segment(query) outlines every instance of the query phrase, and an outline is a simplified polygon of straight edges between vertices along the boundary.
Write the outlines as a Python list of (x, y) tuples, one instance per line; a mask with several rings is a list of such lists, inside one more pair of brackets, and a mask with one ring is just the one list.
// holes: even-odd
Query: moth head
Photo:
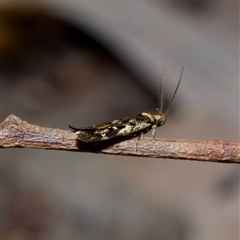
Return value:
[(161, 84), (161, 94), (160, 105), (159, 114), (157, 118), (156, 117), (157, 126), (161, 126), (166, 122), (167, 118), (167, 116), (171, 108), (177, 92), (183, 75), (184, 68), (183, 66), (182, 70), (178, 83), (171, 100), (168, 106), (167, 105), (167, 109), (163, 112), (163, 86), (165, 78), (165, 73), (163, 76)]
[(163, 125), (165, 124), (163, 123), (165, 123), (167, 119), (167, 115), (163, 114), (159, 115), (161, 114), (157, 115), (153, 115), (155, 116), (156, 123), (155, 123), (157, 127), (159, 127)]

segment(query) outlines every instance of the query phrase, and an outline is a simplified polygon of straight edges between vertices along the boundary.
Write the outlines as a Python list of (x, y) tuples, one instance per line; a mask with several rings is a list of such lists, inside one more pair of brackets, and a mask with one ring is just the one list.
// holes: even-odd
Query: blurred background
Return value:
[[(239, 1), (235, 0), (222, 1), (210, 0), (145, 0), (139, 1), (95, 0), (35, 0), (3, 0), (1, 15), (1, 122), (11, 113), (31, 123), (47, 127), (67, 129), (68, 123), (78, 127), (88, 126), (128, 116), (133, 116), (144, 111), (154, 113), (159, 105), (159, 87), (164, 67), (166, 67), (166, 78), (164, 87), (164, 100), (167, 105), (175, 89), (183, 66), (185, 70), (180, 88), (166, 124), (157, 130), (157, 137), (170, 138), (239, 141)], [(83, 153), (26, 149), (1, 149), (2, 227), (4, 240), (92, 239), (97, 240), (117, 239), (140, 240), (150, 239), (173, 240), (232, 240), (239, 239), (239, 167), (235, 164), (225, 164), (159, 159), (136, 158)]]

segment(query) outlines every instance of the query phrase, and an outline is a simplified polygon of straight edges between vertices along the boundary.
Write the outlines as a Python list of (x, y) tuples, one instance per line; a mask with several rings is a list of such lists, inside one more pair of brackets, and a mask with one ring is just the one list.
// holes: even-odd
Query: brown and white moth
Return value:
[(138, 136), (137, 142), (142, 136), (144, 134), (148, 132), (152, 129), (153, 140), (155, 138), (156, 128), (162, 126), (166, 121), (168, 112), (169, 112), (178, 89), (182, 78), (184, 68), (182, 68), (181, 75), (171, 100), (166, 110), (163, 113), (163, 84), (164, 78), (162, 79), (161, 88), (161, 101), (160, 108), (158, 114), (152, 114), (144, 112), (136, 116), (119, 119), (109, 122), (82, 128), (77, 128), (70, 125), (69, 126), (76, 134), (78, 140), (84, 143), (89, 144), (96, 144), (101, 143), (106, 141), (111, 143), (115, 143), (117, 141), (121, 141), (133, 138)]

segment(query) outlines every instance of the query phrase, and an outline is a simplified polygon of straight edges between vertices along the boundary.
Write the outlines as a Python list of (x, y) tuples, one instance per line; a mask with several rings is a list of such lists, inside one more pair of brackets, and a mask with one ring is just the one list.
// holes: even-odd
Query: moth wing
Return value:
[(71, 125), (69, 125), (69, 128), (73, 130), (74, 132), (79, 131), (93, 131), (93, 133), (96, 129), (101, 130), (103, 130), (107, 128), (113, 126), (111, 125), (121, 126), (119, 125), (125, 124), (131, 119), (133, 118), (131, 117), (128, 117), (124, 118), (112, 121), (112, 122), (103, 123), (87, 127), (79, 128), (77, 128)]
[(94, 131), (98, 128), (99, 129), (104, 129), (110, 126), (111, 124), (111, 122), (107, 123), (105, 123), (97, 125), (89, 126), (90, 127), (77, 128), (71, 125), (69, 125), (69, 129), (70, 127), (74, 132), (81, 131)]
[(89, 142), (98, 142), (120, 137), (133, 137), (138, 136), (142, 133), (148, 132), (151, 129), (152, 125), (151, 120), (147, 117), (140, 114), (134, 117), (128, 117), (121, 119), (115, 120), (111, 122), (95, 125), (94, 125), (90, 127), (81, 128), (77, 128), (70, 126), (76, 133), (80, 141), (91, 143)]
[(133, 118), (127, 117), (129, 118), (118, 119), (120, 120), (113, 120), (115, 121), (100, 124), (82, 128), (76, 128), (72, 126), (68, 126), (75, 131), (77, 135), (79, 140), (85, 142), (89, 143), (94, 142), (98, 142), (107, 140), (120, 136), (119, 134), (119, 130), (124, 127), (125, 127), (128, 122), (128, 121)]

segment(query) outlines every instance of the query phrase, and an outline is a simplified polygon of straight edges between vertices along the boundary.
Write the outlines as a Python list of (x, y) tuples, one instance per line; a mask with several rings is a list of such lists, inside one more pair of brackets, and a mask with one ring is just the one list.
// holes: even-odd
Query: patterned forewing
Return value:
[(79, 140), (85, 142), (98, 142), (107, 140), (115, 138), (126, 137), (135, 137), (139, 136), (143, 133), (147, 132), (151, 129), (153, 124), (152, 123), (149, 117), (140, 114), (134, 117), (129, 117), (121, 119), (115, 120), (111, 122), (101, 124), (92, 126), (91, 127), (81, 128), (77, 129), (76, 133), (78, 137)]

